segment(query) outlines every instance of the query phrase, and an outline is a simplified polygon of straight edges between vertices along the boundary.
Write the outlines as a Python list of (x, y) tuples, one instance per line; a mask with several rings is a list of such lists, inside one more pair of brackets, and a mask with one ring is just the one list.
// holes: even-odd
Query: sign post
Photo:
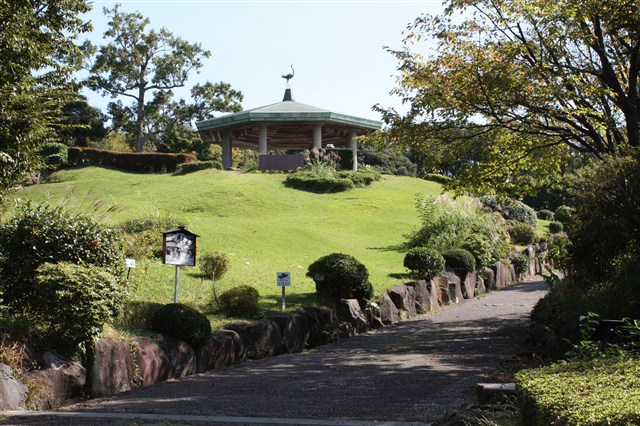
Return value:
[(286, 301), (285, 303), (286, 295), (286, 287), (291, 285), (290, 272), (278, 272), (276, 275), (276, 282), (277, 286), (281, 287), (282, 291), (281, 310), (284, 312), (286, 308)]
[(136, 268), (136, 263), (135, 259), (125, 259), (127, 269), (128, 269), (127, 273), (126, 280), (129, 281), (131, 270), (131, 269)]
[(174, 303), (178, 303), (178, 293), (180, 270), (180, 266), (195, 266), (196, 260), (196, 241), (197, 235), (185, 229), (186, 228), (182, 226), (177, 229), (163, 232), (163, 264), (176, 265), (175, 274), (174, 297)]

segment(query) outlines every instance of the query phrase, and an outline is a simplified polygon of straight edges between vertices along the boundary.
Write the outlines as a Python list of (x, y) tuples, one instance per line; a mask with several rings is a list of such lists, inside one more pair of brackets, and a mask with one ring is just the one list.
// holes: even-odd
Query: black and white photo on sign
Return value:
[(195, 264), (195, 238), (179, 233), (167, 235), (165, 241), (165, 263), (168, 264), (189, 266)]

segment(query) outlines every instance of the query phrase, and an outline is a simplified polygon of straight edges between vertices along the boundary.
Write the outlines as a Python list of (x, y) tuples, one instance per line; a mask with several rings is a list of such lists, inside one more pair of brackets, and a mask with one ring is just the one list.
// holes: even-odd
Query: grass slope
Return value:
[[(181, 176), (130, 173), (99, 167), (87, 167), (58, 172), (51, 176), (50, 182), (25, 188), (16, 197), (63, 206), (72, 211), (96, 214), (108, 223), (116, 224), (128, 218), (160, 213), (170, 213), (184, 219), (189, 230), (199, 235), (198, 252), (221, 251), (232, 257), (230, 271), (215, 285), (218, 292), (239, 284), (248, 284), (257, 288), (262, 296), (261, 305), (266, 309), (278, 309), (281, 290), (275, 286), (275, 272), (288, 271), (292, 272), (292, 286), (287, 289), (287, 303), (292, 307), (313, 301), (314, 282), (305, 276), (308, 265), (321, 256), (335, 252), (350, 254), (367, 266), (376, 294), (399, 282), (394, 276), (406, 272), (402, 266), (404, 254), (395, 248), (404, 241), (404, 236), (420, 224), (414, 204), (416, 194), (439, 194), (441, 189), (440, 184), (413, 178), (388, 176), (368, 187), (337, 194), (314, 194), (284, 187), (282, 183), (286, 175), (207, 170)], [(139, 262), (134, 276), (137, 287), (134, 297), (139, 300), (167, 303), (173, 300), (174, 268), (157, 261)], [(180, 283), (180, 302), (205, 305), (211, 298), (211, 283), (197, 277), (197, 268), (183, 268)], [(111, 205), (117, 208), (106, 212)]]

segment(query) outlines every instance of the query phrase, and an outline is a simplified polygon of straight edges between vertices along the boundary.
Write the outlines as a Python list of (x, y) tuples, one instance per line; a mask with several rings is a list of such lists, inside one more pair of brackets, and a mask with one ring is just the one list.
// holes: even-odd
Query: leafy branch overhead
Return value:
[[(523, 145), (498, 144), (501, 155), (486, 159), (484, 154), (472, 159), (472, 164), (515, 163), (537, 156), (539, 161), (573, 153), (599, 157), (607, 153), (615, 154), (626, 146), (637, 147), (640, 143), (640, 101), (638, 97), (638, 74), (640, 70), (640, 15), (637, 3), (619, 0), (588, 1), (525, 2), (506, 0), (451, 0), (443, 16), (421, 16), (409, 25), (402, 50), (386, 49), (398, 59), (399, 85), (394, 91), (409, 107), (408, 113), (400, 114), (392, 109), (377, 106), (396, 141), (403, 144), (429, 148), (454, 158), (461, 153), (469, 154), (469, 145), (476, 141), (495, 140), (496, 136), (504, 138), (504, 132), (521, 136), (508, 136), (523, 141)], [(423, 42), (435, 42), (434, 53), (422, 54)]]
[[(192, 120), (210, 118), (215, 111), (240, 111), (241, 93), (232, 89), (228, 83), (208, 83), (194, 86), (191, 91), (195, 103), (189, 104), (183, 100), (172, 101), (172, 89), (184, 87), (191, 73), (198, 73), (211, 53), (198, 43), (190, 43), (174, 35), (164, 27), (157, 31), (148, 29), (150, 21), (139, 13), (124, 13), (117, 4), (113, 9), (104, 8), (104, 13), (110, 18), (109, 29), (103, 34), (107, 43), (97, 48), (87, 41), (82, 47), (92, 54), (92, 63), (88, 65), (90, 73), (87, 83), (91, 89), (119, 100), (110, 104), (108, 108), (115, 127), (134, 135), (136, 150), (141, 153), (147, 141), (154, 142), (164, 134), (189, 125)], [(133, 101), (130, 105), (123, 104), (121, 97)]]

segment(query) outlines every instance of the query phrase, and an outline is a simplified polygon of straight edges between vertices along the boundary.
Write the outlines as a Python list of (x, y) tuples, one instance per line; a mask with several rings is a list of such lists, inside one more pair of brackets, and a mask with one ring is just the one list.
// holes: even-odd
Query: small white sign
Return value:
[(278, 272), (276, 276), (276, 282), (277, 286), (282, 287), (290, 286), (291, 284), (291, 279), (290, 272)]
[(136, 260), (134, 259), (125, 259), (127, 269), (128, 268), (136, 268)]

